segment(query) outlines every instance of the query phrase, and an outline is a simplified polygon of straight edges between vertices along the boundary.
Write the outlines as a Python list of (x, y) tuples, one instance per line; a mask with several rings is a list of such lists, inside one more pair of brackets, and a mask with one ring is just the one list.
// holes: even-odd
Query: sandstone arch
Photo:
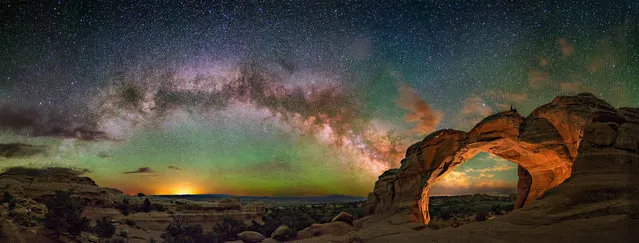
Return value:
[[(368, 195), (366, 210), (367, 215), (394, 215), (394, 220), (428, 223), (430, 219), (428, 212), (430, 187), (441, 178), (465, 161), (482, 152), (490, 153), (518, 164), (519, 181), (517, 187), (518, 195), (516, 207), (521, 207), (532, 202), (546, 191), (560, 184), (572, 174), (572, 166), (579, 152), (579, 147), (584, 135), (584, 127), (593, 122), (601, 122), (624, 123), (627, 118), (606, 102), (597, 98), (590, 94), (582, 94), (575, 96), (559, 96), (550, 103), (537, 108), (526, 118), (513, 111), (502, 112), (485, 118), (468, 132), (447, 129), (435, 132), (409, 147), (399, 169), (388, 170), (381, 175), (375, 185), (374, 191)], [(615, 139), (604, 133), (595, 136), (604, 142)]]

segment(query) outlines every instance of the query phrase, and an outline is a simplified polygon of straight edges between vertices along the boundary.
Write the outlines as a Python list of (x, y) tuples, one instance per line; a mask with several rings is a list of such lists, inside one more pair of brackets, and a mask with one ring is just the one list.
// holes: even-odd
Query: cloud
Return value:
[(485, 98), (490, 100), (495, 103), (498, 109), (502, 111), (509, 110), (511, 106), (518, 105), (522, 104), (528, 100), (528, 95), (524, 93), (507, 92), (500, 90), (490, 90), (484, 93)]
[(583, 82), (578, 81), (576, 82), (561, 82), (560, 85), (561, 91), (567, 94), (576, 94), (581, 93), (588, 92), (592, 93), (594, 90), (590, 88), (584, 86)]
[(466, 115), (478, 115), (484, 117), (486, 117), (492, 114), (493, 114), (493, 109), (488, 105), (486, 103), (482, 98), (478, 97), (472, 97), (465, 99), (463, 102), (463, 106), (461, 112), (461, 114)]
[(431, 109), (430, 105), (421, 99), (415, 90), (405, 84), (401, 83), (399, 85), (399, 97), (396, 101), (398, 106), (408, 111), (409, 113), (405, 115), (405, 120), (410, 123), (415, 123), (413, 130), (421, 135), (426, 135), (434, 131), (442, 118), (443, 114), (437, 110)]
[(0, 129), (21, 129), (35, 127), (37, 124), (37, 120), (40, 116), (38, 112), (34, 109), (22, 108), (17, 107), (13, 107), (7, 104), (0, 104)]
[(469, 187), (472, 185), (472, 178), (464, 172), (455, 171), (453, 170), (448, 173), (436, 182), (436, 185), (443, 187), (459, 188), (460, 187), (464, 188)]
[(0, 144), (0, 157), (11, 158), (19, 158), (35, 156), (46, 152), (46, 148), (43, 146), (37, 146), (25, 144), (17, 143), (12, 143), (8, 144)]
[(539, 64), (542, 68), (543, 67), (548, 65), (549, 63), (549, 61), (545, 58), (540, 56), (539, 58), (538, 56)]
[(533, 69), (528, 72), (528, 82), (530, 86), (537, 89), (545, 87), (552, 84), (552, 81), (547, 73), (541, 70), (537, 69)]
[(573, 55), (575, 50), (574, 46), (565, 38), (559, 38), (557, 41), (560, 46), (562, 52), (562, 56), (567, 57), (568, 57)]
[(10, 167), (5, 169), (2, 173), (12, 175), (22, 175), (33, 176), (35, 177), (44, 175), (49, 176), (53, 175), (56, 176), (61, 176), (65, 175), (70, 176), (79, 176), (87, 173), (91, 173), (92, 171), (88, 169), (71, 168), (63, 167), (53, 167), (35, 168), (31, 168), (18, 166), (16, 167)]
[(44, 112), (32, 107), (26, 107), (5, 103), (0, 103), (0, 130), (7, 130), (30, 136), (56, 136), (70, 138), (75, 138), (83, 140), (91, 140), (108, 139), (105, 133), (92, 129), (90, 123), (83, 118), (76, 119), (66, 111)]
[(181, 168), (176, 166), (170, 165), (169, 164), (168, 169), (176, 170), (180, 170), (180, 171), (184, 169)]
[(441, 184), (438, 182), (430, 188), (430, 196), (440, 196), (463, 195), (476, 194), (478, 193), (483, 194), (506, 195), (513, 193), (516, 193), (516, 182), (508, 182), (501, 180), (494, 180), (490, 178), (489, 179), (476, 181), (471, 184), (463, 184), (463, 182), (459, 184)]
[(432, 186), (431, 195), (455, 195), (480, 193), (497, 194), (509, 194), (516, 191), (516, 181), (505, 181), (501, 179), (497, 179), (497, 173), (511, 172), (514, 174), (516, 173), (517, 165), (509, 161), (490, 154), (487, 159), (497, 162), (494, 166), (482, 168), (468, 168), (464, 169), (458, 168), (451, 171), (442, 177)]
[(142, 167), (135, 170), (126, 172), (123, 172), (123, 174), (130, 174), (147, 173), (154, 173), (154, 172), (151, 168), (147, 167)]
[(461, 109), (457, 116), (457, 123), (458, 129), (466, 130), (469, 129), (486, 117), (494, 113), (493, 108), (483, 99), (477, 96), (473, 96), (463, 100)]
[(478, 176), (481, 178), (494, 178), (495, 176), (495, 174), (488, 174), (482, 173)]
[(464, 172), (471, 172), (469, 173), (476, 172), (481, 173), (492, 172), (496, 172), (513, 170), (517, 169), (517, 166), (515, 166), (511, 164), (512, 165), (499, 165), (492, 167), (484, 168), (480, 169), (476, 169), (470, 168), (465, 170)]

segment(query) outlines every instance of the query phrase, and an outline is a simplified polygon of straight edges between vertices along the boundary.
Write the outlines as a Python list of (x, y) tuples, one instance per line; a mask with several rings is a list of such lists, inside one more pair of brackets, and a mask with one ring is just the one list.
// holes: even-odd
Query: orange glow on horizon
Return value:
[(201, 193), (197, 185), (194, 184), (189, 182), (183, 182), (181, 183), (177, 183), (173, 185), (168, 187), (168, 192), (161, 194), (185, 195), (192, 194), (201, 194)]

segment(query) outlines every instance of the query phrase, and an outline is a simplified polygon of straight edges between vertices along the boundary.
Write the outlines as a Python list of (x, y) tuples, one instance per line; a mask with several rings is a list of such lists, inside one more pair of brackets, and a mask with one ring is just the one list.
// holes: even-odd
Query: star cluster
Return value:
[[(265, 1), (59, 1), (0, 2), (0, 143), (20, 147), (38, 146), (37, 152), (22, 156), (1, 156), (2, 166), (63, 166), (91, 169), (91, 177), (101, 184), (121, 188), (127, 192), (170, 193), (187, 185), (198, 193), (224, 193), (248, 195), (303, 195), (344, 194), (365, 195), (383, 170), (398, 166), (406, 148), (434, 130), (445, 128), (467, 130), (488, 115), (515, 107), (523, 116), (557, 96), (590, 92), (618, 107), (639, 105), (639, 4), (635, 1), (531, 1), (519, 3), (508, 1), (283, 1), (276, 4)], [(440, 194), (488, 188), (490, 192), (513, 186), (515, 169), (490, 156), (482, 154), (441, 183)]]

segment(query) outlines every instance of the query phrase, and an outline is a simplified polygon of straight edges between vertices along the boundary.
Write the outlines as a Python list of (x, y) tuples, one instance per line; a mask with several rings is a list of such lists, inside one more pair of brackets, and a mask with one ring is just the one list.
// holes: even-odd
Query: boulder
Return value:
[(287, 225), (281, 225), (271, 234), (271, 238), (272, 238), (279, 241), (286, 241), (291, 239), (295, 237), (296, 236), (296, 232), (288, 227)]
[(261, 234), (261, 233), (253, 231), (245, 231), (240, 233), (236, 236), (243, 242), (248, 243), (255, 243), (262, 242), (266, 237)]
[(594, 123), (585, 127), (586, 129), (585, 134), (583, 140), (584, 141), (588, 142), (597, 146), (610, 146), (615, 143), (617, 137), (617, 133), (618, 125), (615, 123)]
[(617, 148), (629, 150), (634, 151), (639, 151), (639, 124), (633, 123), (625, 123), (619, 127), (615, 147)]
[(355, 230), (353, 226), (347, 223), (339, 221), (323, 224), (314, 224), (298, 232), (294, 240), (298, 240), (327, 235), (338, 236), (344, 235)]
[(339, 221), (347, 223), (351, 225), (353, 225), (354, 218), (352, 215), (345, 212), (341, 212), (331, 220), (331, 222), (335, 222)]

